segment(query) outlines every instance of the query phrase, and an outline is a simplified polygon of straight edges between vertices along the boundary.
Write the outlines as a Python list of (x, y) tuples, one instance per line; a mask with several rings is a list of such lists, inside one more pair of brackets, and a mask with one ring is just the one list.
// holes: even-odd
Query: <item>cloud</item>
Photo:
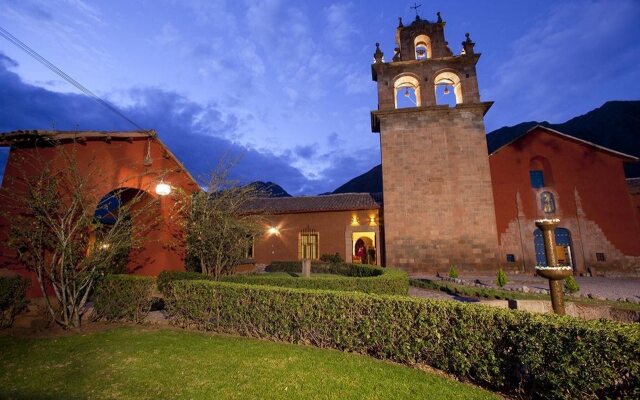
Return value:
[(637, 67), (637, 55), (640, 51), (640, 46), (637, 41), (637, 21), (640, 16), (640, 3), (634, 0), (621, 0), (613, 1), (566, 1), (554, 3), (549, 12), (513, 43), (506, 61), (495, 70), (492, 79), (495, 83), (483, 90), (483, 97), (495, 100), (497, 104), (507, 104), (515, 110), (509, 114), (516, 115), (518, 120), (545, 119), (558, 122), (600, 105), (602, 101), (601, 93), (614, 85), (622, 85), (626, 81), (637, 81), (640, 77), (640, 71)]
[(352, 37), (359, 32), (355, 29), (355, 25), (350, 19), (350, 14), (353, 12), (354, 4), (349, 2), (350, 3), (338, 3), (330, 5), (329, 7), (325, 9), (327, 24), (327, 37), (329, 38), (331, 45), (343, 50), (349, 47)]
[[(292, 193), (299, 193), (303, 190), (313, 191), (316, 186), (302, 175), (300, 171), (290, 165), (287, 160), (268, 152), (260, 151), (234, 143), (224, 137), (229, 132), (239, 128), (236, 116), (222, 114), (214, 104), (200, 105), (176, 93), (154, 88), (133, 88), (128, 93), (130, 105), (121, 109), (125, 114), (142, 126), (156, 129), (160, 137), (195, 176), (203, 176), (215, 167), (218, 160), (223, 156), (240, 160), (232, 172), (233, 177), (244, 182), (259, 180), (276, 182)], [(16, 62), (0, 53), (0, 104), (7, 105), (0, 108), (0, 132), (22, 129), (50, 129), (71, 130), (76, 129), (119, 130), (132, 129), (125, 122), (86, 96), (75, 94), (57, 93), (25, 83), (7, 67), (16, 67)], [(0, 155), (0, 165), (6, 155), (5, 149)]]

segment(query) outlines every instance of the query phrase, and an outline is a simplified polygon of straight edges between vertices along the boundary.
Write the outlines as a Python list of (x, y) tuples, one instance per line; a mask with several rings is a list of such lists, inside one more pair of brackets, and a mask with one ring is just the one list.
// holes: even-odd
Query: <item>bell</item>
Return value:
[(406, 97), (410, 97), (410, 92), (409, 94), (408, 88), (406, 89), (405, 90), (404, 96)]
[(450, 92), (448, 85), (447, 87), (446, 85), (443, 93), (444, 95), (448, 95)]

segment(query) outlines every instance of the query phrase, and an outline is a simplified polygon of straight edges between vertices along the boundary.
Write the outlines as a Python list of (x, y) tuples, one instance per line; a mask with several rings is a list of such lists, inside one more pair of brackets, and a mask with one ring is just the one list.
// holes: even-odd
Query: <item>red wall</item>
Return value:
[[(150, 147), (153, 162), (151, 166), (145, 166), (143, 162), (147, 151), (148, 142), (146, 138), (135, 138), (130, 142), (123, 140), (114, 140), (110, 142), (90, 139), (82, 144), (69, 142), (53, 147), (23, 148), (12, 148), (4, 175), (0, 203), (0, 210), (11, 210), (10, 199), (20, 195), (21, 188), (18, 182), (32, 170), (51, 161), (54, 169), (62, 169), (67, 168), (60, 154), (75, 151), (78, 168), (101, 193), (106, 194), (115, 189), (125, 187), (143, 190), (158, 203), (153, 206), (161, 218), (161, 222), (146, 234), (143, 250), (131, 252), (128, 268), (131, 272), (141, 275), (157, 275), (164, 269), (177, 270), (184, 270), (183, 255), (184, 251), (181, 239), (181, 230), (175, 219), (169, 220), (175, 209), (174, 205), (179, 192), (188, 193), (198, 190), (198, 186), (175, 160), (156, 139), (151, 140)], [(4, 246), (0, 246), (0, 273), (6, 274), (18, 272), (22, 275), (27, 275), (23, 267), (15, 260), (13, 252)], [(170, 196), (158, 196), (154, 191), (160, 175), (175, 189)], [(0, 222), (0, 238), (5, 242), (10, 224), (5, 220)], [(34, 296), (41, 295), (34, 278), (29, 295)]]
[(558, 218), (576, 218), (577, 211), (574, 189), (578, 192), (585, 218), (596, 223), (602, 230), (609, 241), (624, 254), (636, 256), (640, 255), (640, 225), (625, 181), (622, 158), (613, 154), (575, 140), (550, 133), (543, 129), (538, 128), (490, 156), (490, 163), (497, 221), (498, 235), (505, 232), (510, 221), (516, 219), (516, 192), (520, 192), (523, 211), (527, 219), (544, 218), (538, 207), (537, 189), (531, 188), (529, 174), (531, 158), (542, 156), (548, 160), (552, 171), (553, 181), (549, 182), (545, 173), (545, 186), (550, 186), (557, 194), (555, 199)]

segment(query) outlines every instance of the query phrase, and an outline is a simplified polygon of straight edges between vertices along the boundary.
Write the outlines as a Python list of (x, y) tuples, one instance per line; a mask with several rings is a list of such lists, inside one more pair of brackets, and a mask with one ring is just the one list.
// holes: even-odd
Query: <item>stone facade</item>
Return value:
[[(479, 55), (474, 53), (473, 44), (468, 37), (463, 43), (464, 53), (454, 57), (444, 41), (444, 22), (430, 22), (417, 19), (408, 27), (398, 26), (396, 40), (399, 47), (393, 62), (385, 63), (379, 50), (374, 54), (373, 79), (378, 82), (379, 110), (372, 112), (372, 130), (380, 133), (382, 158), (385, 222), (384, 226), (386, 265), (402, 268), (412, 273), (430, 273), (447, 270), (453, 264), (460, 270), (498, 270), (498, 241), (493, 197), (483, 118), (492, 103), (480, 102), (475, 70)], [(456, 107), (436, 104), (436, 86), (441, 84), (451, 85), (456, 97)], [(398, 91), (410, 87), (415, 92), (417, 107), (397, 109)], [(413, 57), (419, 40), (426, 41), (429, 45), (426, 58)]]

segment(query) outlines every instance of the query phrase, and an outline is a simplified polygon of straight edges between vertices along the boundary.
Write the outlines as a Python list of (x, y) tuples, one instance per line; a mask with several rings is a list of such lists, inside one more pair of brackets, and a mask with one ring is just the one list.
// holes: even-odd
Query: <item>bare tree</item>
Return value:
[[(26, 167), (24, 174), (9, 193), (9, 202), (13, 207), (6, 216), (11, 222), (8, 244), (17, 252), (18, 259), (35, 274), (53, 321), (66, 328), (79, 327), (85, 304), (97, 280), (104, 274), (123, 271), (130, 251), (134, 251), (142, 246), (145, 233), (159, 222), (159, 215), (152, 210), (156, 203), (143, 191), (123, 188), (111, 192), (107, 195), (95, 185), (102, 175), (95, 161), (81, 167), (77, 161), (75, 143), (69, 153), (61, 147), (56, 147), (56, 155), (53, 160), (47, 162), (37, 161), (37, 166)], [(52, 291), (56, 300), (50, 299), (46, 294)]]
[(256, 198), (263, 195), (257, 188), (251, 185), (241, 186), (235, 181), (229, 179), (230, 164), (222, 160), (210, 177), (205, 191), (195, 193), (192, 197), (188, 215), (186, 219), (186, 243), (188, 263), (205, 274), (212, 276), (217, 280), (222, 276), (232, 274), (236, 266), (247, 257), (247, 251), (252, 245), (254, 237), (261, 231), (261, 216), (247, 213), (249, 204)]

